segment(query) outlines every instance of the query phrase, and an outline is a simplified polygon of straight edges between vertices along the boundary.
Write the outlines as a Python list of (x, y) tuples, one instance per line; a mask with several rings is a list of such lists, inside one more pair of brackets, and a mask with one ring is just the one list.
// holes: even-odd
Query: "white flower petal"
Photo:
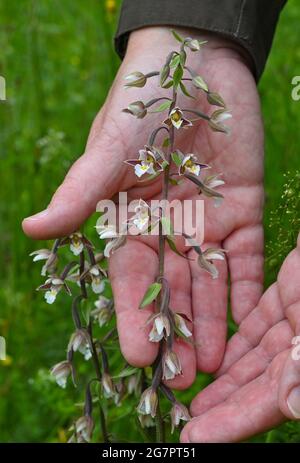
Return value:
[(46, 291), (45, 295), (45, 299), (48, 304), (53, 304), (55, 300), (57, 295), (57, 291), (55, 289), (51, 289), (48, 291)]

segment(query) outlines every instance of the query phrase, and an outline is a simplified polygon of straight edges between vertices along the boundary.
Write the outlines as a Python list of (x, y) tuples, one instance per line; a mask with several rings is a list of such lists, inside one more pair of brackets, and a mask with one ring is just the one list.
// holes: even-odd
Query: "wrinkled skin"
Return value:
[[(300, 290), (299, 286), (300, 266), (300, 234), (297, 248), (293, 250), (285, 260), (279, 273), (277, 281), (264, 293), (257, 306), (241, 323), (238, 331), (228, 343), (224, 359), (215, 381), (196, 396), (190, 408), (195, 418), (186, 425), (181, 435), (181, 442), (236, 442), (274, 427), (287, 419), (300, 418), (300, 348), (291, 340), (299, 334), (300, 322)], [(292, 351), (296, 357), (292, 357)]]
[[(175, 349), (179, 354), (183, 368), (183, 375), (169, 382), (170, 386), (181, 389), (188, 387), (193, 383), (196, 371), (214, 372), (220, 367), (224, 354), (226, 338), (226, 313), (228, 293), (228, 275), (230, 275), (230, 294), (233, 317), (237, 324), (243, 323), (260, 299), (263, 286), (263, 231), (262, 227), (263, 191), (263, 132), (258, 95), (253, 77), (242, 51), (231, 43), (213, 35), (207, 35), (209, 42), (200, 54), (193, 54), (189, 64), (208, 82), (211, 90), (221, 93), (233, 115), (228, 124), (233, 130), (229, 137), (211, 131), (203, 121), (196, 123), (193, 128), (176, 133), (176, 146), (183, 151), (196, 153), (200, 161), (211, 164), (213, 173), (222, 173), (226, 184), (218, 190), (226, 197), (220, 208), (215, 208), (212, 200), (205, 201), (205, 246), (224, 247), (228, 252), (227, 262), (217, 264), (220, 272), (219, 279), (215, 280), (198, 267), (194, 260), (189, 261), (170, 252), (166, 251), (166, 275), (171, 287), (171, 309), (183, 312), (193, 319), (193, 331), (195, 346), (176, 341)], [(142, 29), (131, 34), (127, 53), (105, 104), (94, 121), (84, 154), (75, 162), (45, 211), (23, 221), (24, 231), (33, 238), (44, 239), (65, 235), (77, 229), (94, 210), (98, 200), (113, 197), (118, 191), (127, 191), (129, 199), (141, 197), (146, 200), (161, 197), (161, 178), (149, 184), (138, 184), (132, 170), (121, 161), (136, 158), (138, 151), (147, 141), (149, 134), (162, 121), (163, 115), (150, 115), (141, 121), (119, 111), (135, 99), (146, 101), (161, 94), (156, 78), (152, 78), (145, 88), (124, 90), (123, 77), (136, 69), (145, 73), (160, 69), (168, 52), (178, 47), (168, 29), (158, 27)], [(157, 243), (155, 239), (130, 238), (126, 246), (121, 248), (110, 258), (109, 271), (114, 293), (118, 327), (122, 352), (131, 364), (142, 366), (152, 363), (157, 353), (157, 345), (148, 341), (149, 327), (145, 328), (145, 323), (153, 308), (138, 310), (139, 304), (148, 286), (156, 278), (158, 265)], [(199, 199), (195, 185), (186, 184), (170, 188), (170, 199)], [(212, 110), (201, 93), (196, 103), (179, 99), (178, 103), (184, 101), (184, 107), (195, 107), (211, 114)], [(232, 347), (224, 360), (230, 363), (240, 356), (240, 350)], [(193, 251), (182, 247), (189, 257), (194, 257)], [(194, 33), (183, 31), (183, 34), (196, 36)], [(197, 411), (196, 400), (192, 410)]]

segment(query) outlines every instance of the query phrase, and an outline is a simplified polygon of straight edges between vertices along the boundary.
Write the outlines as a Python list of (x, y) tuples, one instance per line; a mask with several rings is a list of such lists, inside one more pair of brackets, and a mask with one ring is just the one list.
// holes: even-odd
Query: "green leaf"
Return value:
[(156, 283), (151, 284), (148, 288), (144, 296), (140, 305), (140, 308), (143, 308), (148, 305), (152, 303), (157, 297), (161, 290), (162, 286), (161, 284), (156, 282)]
[(174, 30), (171, 31), (174, 37), (178, 42), (182, 43), (184, 40), (182, 36), (177, 32)]
[(161, 220), (163, 231), (163, 233), (168, 236), (169, 235), (173, 235), (174, 232), (172, 223), (171, 222), (170, 218), (163, 216), (162, 218), (161, 216)]
[(184, 67), (186, 62), (187, 56), (187, 55), (184, 49), (182, 49), (180, 53), (180, 64)]
[(168, 236), (167, 235), (166, 240), (171, 250), (178, 255), (185, 258), (190, 260), (186, 255), (180, 252), (177, 248), (174, 240), (172, 236)]
[(175, 70), (173, 76), (174, 88), (177, 88), (179, 84), (180, 83), (183, 76), (183, 69), (181, 65), (179, 64)]
[(208, 92), (208, 87), (206, 83), (202, 77), (200, 76), (195, 76), (192, 81), (194, 85), (198, 88), (199, 88), (205, 91), (206, 92)]
[(181, 164), (182, 160), (178, 153), (176, 151), (171, 154), (171, 156), (173, 161), (176, 165), (178, 168)]
[(170, 66), (167, 64), (165, 64), (162, 69), (160, 75), (160, 85), (163, 86), (163, 85), (167, 79), (169, 75), (170, 71)]
[(132, 375), (138, 372), (139, 370), (138, 368), (134, 367), (128, 367), (123, 370), (117, 375), (112, 377), (113, 379), (124, 378)]
[(170, 108), (170, 107), (172, 103), (172, 101), (168, 101), (170, 100), (166, 101), (159, 105), (158, 107), (151, 111), (148, 112), (152, 113), (155, 113), (162, 112)]
[(165, 160), (164, 160), (161, 165), (162, 169), (165, 170), (169, 165), (169, 163)]
[(163, 142), (162, 147), (166, 148), (170, 146), (170, 138), (168, 137), (166, 137)]
[(177, 186), (181, 184), (182, 183), (181, 179), (180, 181), (175, 179), (171, 177), (169, 179), (169, 183), (172, 185)]
[(172, 68), (172, 69), (176, 67), (177, 67), (180, 62), (180, 56), (181, 55), (177, 54), (176, 55), (175, 54), (171, 60), (170, 64), (170, 68)]
[(183, 83), (184, 82), (180, 82), (180, 88), (183, 94), (188, 97), (195, 99), (195, 97), (191, 95), (188, 91), (186, 87)]
[(169, 217), (164, 216), (162, 217), (161, 218), (161, 222), (163, 229), (164, 234), (167, 235), (173, 235), (174, 231), (173, 230), (173, 226)]
[(173, 86), (173, 80), (170, 80), (167, 84), (163, 85), (162, 88), (167, 89)]

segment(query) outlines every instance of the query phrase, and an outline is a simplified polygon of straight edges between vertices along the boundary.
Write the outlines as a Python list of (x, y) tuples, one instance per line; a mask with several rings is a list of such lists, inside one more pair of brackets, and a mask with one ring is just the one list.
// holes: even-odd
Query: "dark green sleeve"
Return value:
[(147, 26), (160, 25), (195, 28), (206, 31), (215, 32), (235, 41), (246, 49), (252, 58), (254, 73), (257, 81), (261, 76), (271, 48), (272, 42), (280, 12), (287, 0), (124, 0), (122, 6), (118, 28), (115, 39), (116, 50), (122, 59), (125, 55), (128, 38), (131, 31)]

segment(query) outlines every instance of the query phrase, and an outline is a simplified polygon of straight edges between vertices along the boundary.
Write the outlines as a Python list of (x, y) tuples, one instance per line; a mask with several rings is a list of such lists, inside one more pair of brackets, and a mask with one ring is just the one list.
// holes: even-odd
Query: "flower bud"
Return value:
[(154, 418), (156, 414), (156, 411), (158, 403), (158, 397), (156, 392), (152, 387), (148, 387), (142, 394), (139, 404), (137, 408), (137, 412), (142, 415), (151, 415), (152, 418)]
[(51, 370), (51, 374), (55, 379), (57, 383), (60, 387), (65, 388), (67, 383), (68, 376), (72, 373), (72, 367), (70, 362), (66, 360), (55, 365)]
[(208, 92), (208, 87), (206, 83), (201, 76), (195, 76), (194, 78), (193, 76), (192, 82), (194, 85), (196, 87), (203, 90), (203, 91)]
[(102, 376), (102, 383), (103, 393), (106, 398), (110, 398), (114, 396), (116, 392), (111, 376), (108, 373), (104, 372)]
[(175, 312), (174, 317), (175, 325), (179, 333), (183, 335), (185, 337), (191, 337), (192, 335), (192, 334), (188, 328), (184, 319), (182, 316), (176, 313)]
[(80, 443), (89, 443), (92, 437), (94, 427), (94, 423), (92, 417), (88, 415), (84, 415), (77, 420), (75, 424), (76, 438), (77, 442)]
[(140, 119), (144, 118), (147, 114), (147, 110), (143, 102), (141, 101), (137, 101), (132, 103), (125, 109), (122, 111), (128, 113)]
[(211, 105), (215, 105), (224, 108), (226, 107), (226, 105), (224, 101), (221, 96), (217, 93), (213, 92), (208, 92), (207, 95), (207, 100)]
[(232, 116), (229, 111), (222, 109), (218, 109), (220, 110), (217, 110), (212, 114), (208, 123), (211, 129), (215, 131), (222, 132), (228, 134), (230, 133), (230, 128), (223, 124), (224, 121), (231, 118)]
[(171, 433), (173, 433), (175, 428), (175, 427), (179, 426), (181, 420), (184, 421), (189, 421), (191, 418), (187, 408), (182, 404), (175, 402), (171, 410), (171, 420), (172, 428)]
[(195, 52), (200, 50), (200, 44), (198, 40), (196, 39), (192, 39), (187, 41), (186, 40), (186, 45), (191, 51)]
[(172, 351), (168, 349), (165, 353), (163, 357), (163, 379), (167, 380), (174, 379), (176, 375), (182, 374), (182, 370), (180, 362), (176, 354)]
[(144, 87), (147, 81), (147, 78), (143, 73), (139, 72), (133, 72), (125, 77), (125, 79), (127, 82), (125, 85), (126, 88), (133, 87)]

